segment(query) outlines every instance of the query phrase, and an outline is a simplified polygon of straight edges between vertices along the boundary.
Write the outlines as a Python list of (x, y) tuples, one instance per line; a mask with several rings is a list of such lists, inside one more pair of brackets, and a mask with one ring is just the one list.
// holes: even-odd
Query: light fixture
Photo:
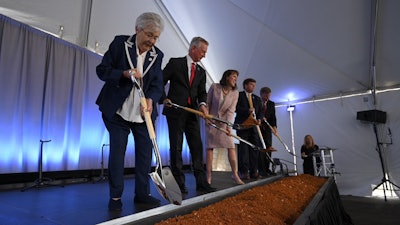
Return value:
[(293, 112), (295, 109), (295, 105), (288, 105), (287, 108), (288, 113), (289, 112)]
[(99, 47), (99, 42), (96, 41), (95, 44), (95, 52), (98, 53)]
[(64, 27), (65, 26), (61, 25), (59, 27), (59, 33), (58, 33), (60, 38), (62, 38), (64, 33)]

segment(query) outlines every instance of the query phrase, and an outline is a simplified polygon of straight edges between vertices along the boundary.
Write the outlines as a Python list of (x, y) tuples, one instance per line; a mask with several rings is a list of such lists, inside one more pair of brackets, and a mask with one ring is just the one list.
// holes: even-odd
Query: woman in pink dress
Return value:
[[(226, 121), (233, 122), (239, 93), (237, 89), (237, 78), (240, 73), (236, 70), (226, 70), (223, 75), (219, 83), (212, 84), (207, 95), (207, 103), (209, 110), (209, 114)], [(206, 124), (207, 137), (206, 140), (206, 160), (207, 182), (211, 184), (212, 175), (213, 149), (218, 148), (226, 148), (228, 151), (228, 157), (232, 172), (232, 179), (238, 184), (245, 184), (238, 175), (236, 151), (235, 144), (232, 137), (221, 131)], [(230, 133), (232, 128), (225, 124), (217, 121), (211, 121), (221, 128), (226, 129)]]

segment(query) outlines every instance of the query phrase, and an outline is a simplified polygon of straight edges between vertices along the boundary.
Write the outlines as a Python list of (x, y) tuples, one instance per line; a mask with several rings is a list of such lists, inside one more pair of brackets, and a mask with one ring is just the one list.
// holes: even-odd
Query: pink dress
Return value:
[[(229, 91), (227, 95), (224, 95), (221, 85), (217, 83), (213, 83), (210, 88), (207, 95), (207, 104), (209, 109), (209, 113), (213, 116), (221, 119), (226, 121), (233, 122), (234, 120), (234, 115), (239, 94), (238, 90), (233, 90)], [(213, 127), (206, 125), (206, 148), (235, 148), (233, 137), (228, 136), (223, 132)], [(228, 126), (226, 124), (214, 121), (217, 126), (227, 130)]]

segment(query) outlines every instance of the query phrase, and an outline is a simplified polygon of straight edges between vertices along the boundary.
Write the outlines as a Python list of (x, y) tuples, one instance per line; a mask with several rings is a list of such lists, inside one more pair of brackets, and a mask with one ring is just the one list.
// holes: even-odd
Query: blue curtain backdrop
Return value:
[[(38, 170), (38, 162), (40, 147), (40, 140), (52, 140), (43, 144), (43, 171), (53, 171), (95, 169), (100, 168), (101, 154), (102, 145), (108, 143), (108, 134), (104, 126), (95, 101), (103, 83), (97, 77), (95, 69), (101, 60), (102, 56), (20, 23), (0, 14), (0, 96), (2, 96), (2, 107), (0, 111), (0, 173), (15, 173), (34, 172)], [(165, 117), (160, 114), (156, 125), (157, 140), (161, 153), (163, 164), (169, 165), (169, 147), (168, 132)], [(133, 138), (130, 136), (125, 163), (125, 167), (134, 167), (134, 151)], [(190, 157), (185, 143), (184, 146), (184, 163), (189, 164)], [(105, 166), (107, 166), (108, 146), (104, 149), (105, 159)]]

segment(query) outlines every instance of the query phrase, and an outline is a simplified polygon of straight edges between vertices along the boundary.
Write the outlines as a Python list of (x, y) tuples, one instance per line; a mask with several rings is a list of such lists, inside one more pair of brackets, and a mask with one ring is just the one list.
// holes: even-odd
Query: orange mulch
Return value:
[(212, 225), (216, 224), (220, 225), (225, 224), (234, 225), (238, 224), (243, 225), (268, 224), (274, 225), (287, 224), (293, 224), (303, 211), (321, 187), (327, 180), (324, 178), (304, 174), (297, 176), (285, 177), (272, 183), (250, 189), (231, 197), (229, 197), (221, 201), (195, 211), (189, 214), (167, 219), (156, 224), (159, 225), (166, 225), (170, 224), (179, 225)]

